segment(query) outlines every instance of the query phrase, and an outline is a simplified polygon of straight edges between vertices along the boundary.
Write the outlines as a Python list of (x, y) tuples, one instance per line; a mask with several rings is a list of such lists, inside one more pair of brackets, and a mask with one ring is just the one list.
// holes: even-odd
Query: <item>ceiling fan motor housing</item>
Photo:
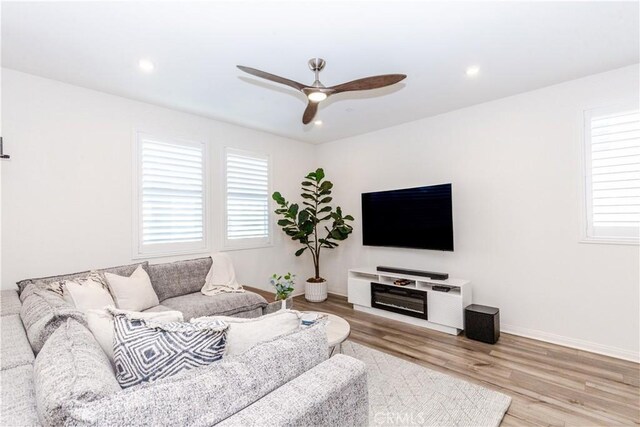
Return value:
[(321, 58), (313, 58), (308, 61), (309, 68), (313, 71), (316, 72), (322, 71), (326, 64), (325, 60)]

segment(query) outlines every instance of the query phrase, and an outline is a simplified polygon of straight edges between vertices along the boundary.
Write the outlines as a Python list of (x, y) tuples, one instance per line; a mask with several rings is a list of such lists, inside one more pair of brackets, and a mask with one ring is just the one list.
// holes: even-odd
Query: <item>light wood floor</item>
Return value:
[[(608, 357), (543, 342), (502, 333), (498, 344), (491, 345), (469, 340), (462, 336), (454, 336), (355, 311), (344, 297), (330, 295), (328, 300), (322, 303), (309, 303), (302, 297), (294, 297), (294, 309), (331, 312), (344, 318), (352, 325), (349, 339), (425, 366), (504, 393), (512, 397), (512, 402), (502, 426), (589, 426), (640, 425), (640, 365)], [(272, 293), (255, 290), (272, 300)]]

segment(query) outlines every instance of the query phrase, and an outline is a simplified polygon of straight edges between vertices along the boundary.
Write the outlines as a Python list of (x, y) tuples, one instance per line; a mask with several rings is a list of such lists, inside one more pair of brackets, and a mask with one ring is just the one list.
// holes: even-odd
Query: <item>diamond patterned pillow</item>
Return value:
[(172, 376), (185, 370), (208, 365), (222, 358), (225, 350), (228, 325), (223, 321), (200, 323), (157, 323), (150, 320), (130, 319), (125, 315), (116, 315), (114, 319), (114, 360), (116, 377), (121, 387), (125, 388), (151, 381)]

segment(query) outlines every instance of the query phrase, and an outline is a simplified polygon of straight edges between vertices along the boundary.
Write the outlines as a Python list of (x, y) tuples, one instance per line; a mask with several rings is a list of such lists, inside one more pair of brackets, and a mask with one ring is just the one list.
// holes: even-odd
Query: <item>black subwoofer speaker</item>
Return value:
[(473, 304), (466, 307), (464, 319), (465, 327), (465, 334), (467, 338), (491, 344), (495, 344), (498, 340), (500, 335), (500, 321), (498, 308)]

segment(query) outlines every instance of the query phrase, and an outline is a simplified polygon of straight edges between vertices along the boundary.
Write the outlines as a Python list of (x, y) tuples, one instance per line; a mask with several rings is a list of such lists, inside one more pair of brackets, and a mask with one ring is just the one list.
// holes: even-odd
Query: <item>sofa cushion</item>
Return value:
[(27, 333), (31, 346), (36, 354), (37, 354), (51, 335), (61, 325), (69, 318), (73, 319), (86, 325), (86, 320), (84, 314), (55, 293), (44, 289), (34, 289), (24, 301), (22, 306), (20, 315)]
[(8, 369), (23, 365), (32, 364), (34, 360), (34, 355), (28, 340), (21, 320), (19, 315), (12, 315), (10, 316), (4, 316), (0, 322), (0, 361), (2, 370)]
[(0, 292), (0, 316), (14, 315), (20, 313), (21, 303), (17, 293), (15, 290), (5, 290)]
[(261, 344), (238, 356), (226, 358), (209, 366), (185, 372), (181, 375), (127, 389), (102, 399), (69, 407), (73, 419), (67, 419), (69, 424), (110, 425), (138, 425), (169, 426), (188, 425), (209, 426), (214, 425), (255, 402), (328, 358), (328, 346), (324, 324), (313, 327)]
[(158, 305), (156, 306), (155, 306), (145, 310), (142, 311), (145, 313), (154, 313), (170, 311), (175, 311), (175, 310), (166, 306), (162, 305)]
[(153, 319), (137, 319), (117, 313), (114, 317), (114, 361), (116, 377), (121, 386), (125, 388), (170, 377), (194, 368), (206, 366), (221, 359), (225, 350), (228, 325), (221, 321), (213, 321), (196, 323), (166, 322), (159, 322)]
[(0, 388), (1, 392), (0, 405), (0, 426), (36, 426), (40, 425), (36, 409), (36, 403), (33, 380), (33, 365), (28, 364), (1, 371), (0, 376)]
[(268, 341), (296, 330), (300, 327), (300, 311), (284, 310), (256, 318), (248, 319), (225, 316), (217, 316), (196, 318), (191, 320), (191, 322), (223, 321), (230, 326), (227, 335), (226, 356), (241, 354), (250, 348), (262, 342)]
[(31, 295), (36, 291), (39, 290), (45, 290), (47, 289), (45, 285), (41, 283), (28, 283), (23, 290), (19, 295), (19, 299), (21, 303), (21, 304)]
[[(46, 277), (25, 279), (17, 282), (18, 290), (22, 301), (24, 301), (21, 294), (27, 286), (28, 284), (35, 283), (40, 284), (41, 286), (55, 282), (87, 276), (91, 271), (80, 272)], [(107, 272), (123, 276), (130, 276), (138, 266), (142, 265), (144, 269), (148, 271), (148, 262), (146, 262), (119, 266), (96, 270), (97, 271), (102, 273)]]
[[(373, 424), (369, 420), (369, 408), (366, 365), (362, 361), (342, 354), (338, 354), (325, 361), (275, 390), (263, 398), (221, 422), (215, 427), (239, 427), (289, 426), (304, 427), (333, 426), (360, 426), (377, 425), (411, 426), (425, 425), (416, 417), (403, 416), (401, 411), (393, 422), (377, 421), (372, 413)], [(440, 421), (439, 425), (443, 426), (456, 424), (446, 419)], [(403, 410), (402, 397), (398, 402), (398, 410)], [(397, 393), (401, 396), (406, 396), (400, 389)], [(415, 393), (420, 393), (418, 385)], [(437, 410), (433, 407), (425, 410)], [(387, 416), (381, 420), (388, 420)], [(388, 414), (381, 411), (377, 413)], [(388, 394), (394, 394), (395, 390)], [(468, 425), (474, 425), (473, 421)]]
[(158, 297), (161, 302), (167, 299), (201, 291), (204, 284), (208, 273), (212, 265), (212, 257), (206, 257), (197, 259), (167, 263), (149, 265), (148, 270), (152, 284)]
[(253, 292), (245, 291), (246, 292), (223, 293), (212, 296), (207, 296), (198, 292), (167, 299), (162, 302), (163, 305), (182, 312), (186, 321), (196, 317), (220, 315), (229, 316), (242, 312), (261, 309), (267, 305), (266, 300), (261, 296)]
[(253, 310), (239, 312), (232, 315), (233, 318), (241, 318), (250, 319), (259, 317), (263, 315), (264, 314), (263, 310), (264, 309), (259, 307)]
[(40, 420), (45, 426), (73, 425), (67, 412), (76, 405), (106, 397), (121, 391), (109, 361), (89, 330), (74, 320), (68, 319), (61, 327), (56, 330), (45, 344), (36, 359), (34, 366), (34, 379), (37, 409)]

